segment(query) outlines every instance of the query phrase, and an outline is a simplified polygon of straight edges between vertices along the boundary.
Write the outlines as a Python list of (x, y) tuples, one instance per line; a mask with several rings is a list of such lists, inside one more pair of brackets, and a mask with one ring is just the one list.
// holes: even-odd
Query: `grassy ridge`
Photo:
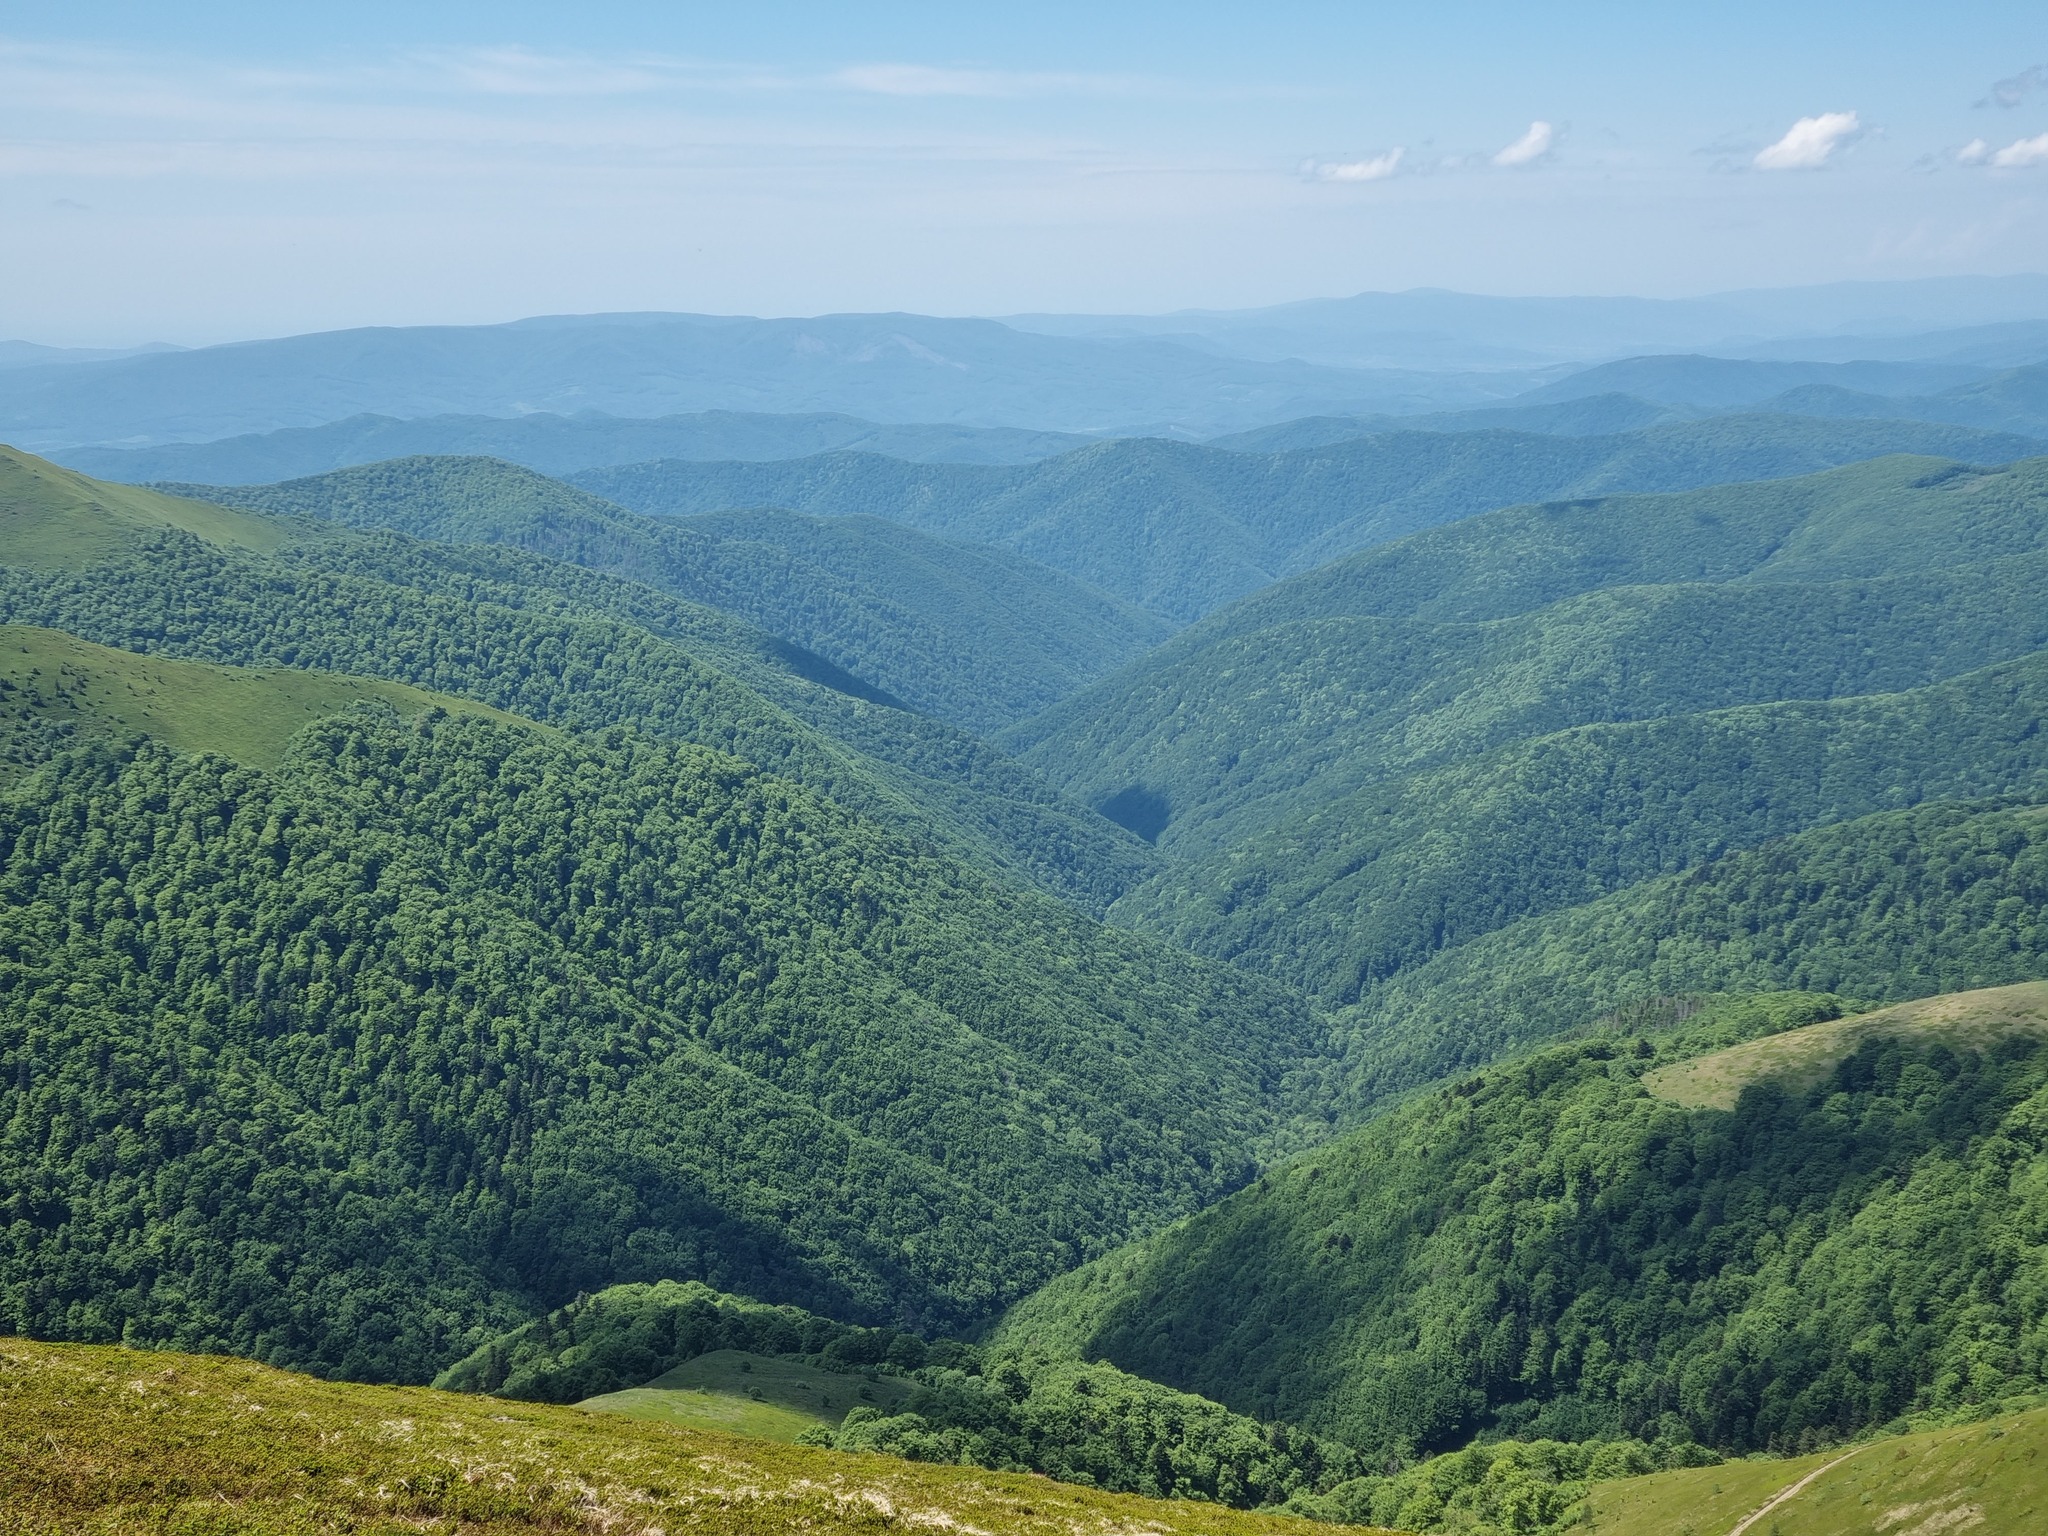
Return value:
[(1864, 1014), (1790, 1030), (1673, 1065), (1645, 1076), (1644, 1085), (1654, 1095), (1688, 1107), (1733, 1110), (1749, 1085), (1767, 1081), (1789, 1090), (1812, 1087), (1867, 1041), (1901, 1039), (1935, 1041), (1967, 1049), (1982, 1049), (2003, 1037), (2017, 1037), (2026, 1033), (2048, 1034), (2048, 982), (2027, 982), (2008, 987), (1939, 995)]
[(1748, 1531), (1786, 1536), (1886, 1536), (1890, 1533), (1942, 1536), (1949, 1532), (2019, 1533), (2039, 1529), (2048, 1518), (2048, 1410), (2036, 1410), (1789, 1459), (1731, 1463), (1598, 1485), (1590, 1491), (1582, 1530), (1593, 1536), (1722, 1536), (1756, 1515)]
[[(147, 735), (181, 752), (216, 752), (256, 767), (276, 767), (293, 735), (314, 721), (364, 703), (383, 703), (409, 718), (432, 708), (510, 721), (514, 718), (465, 700), (379, 680), (289, 669), (241, 669), (137, 655), (90, 644), (61, 632), (16, 625), (0, 625), (0, 730), (10, 737), (17, 766), (41, 758), (56, 741), (91, 740), (114, 742)], [(21, 751), (30, 736), (42, 743), (38, 752)]]
[(0, 444), (0, 531), (6, 538), (9, 564), (41, 568), (72, 567), (138, 549), (147, 535), (175, 529), (210, 543), (259, 550), (276, 549), (289, 537), (267, 520), (143, 488), (96, 481)]
[(336, 1528), (383, 1536), (449, 1524), (490, 1536), (544, 1529), (612, 1536), (695, 1530), (711, 1536), (764, 1536), (796, 1530), (866, 1532), (897, 1526), (980, 1529), (1026, 1536), (1108, 1536), (1140, 1529), (1168, 1536), (1245, 1536), (1302, 1530), (1293, 1518), (1095, 1492), (1035, 1478), (794, 1447), (559, 1408), (408, 1389), (329, 1384), (232, 1359), (8, 1341), (0, 1342), (0, 1477), (11, 1527), (30, 1533), (202, 1530), (264, 1536)]

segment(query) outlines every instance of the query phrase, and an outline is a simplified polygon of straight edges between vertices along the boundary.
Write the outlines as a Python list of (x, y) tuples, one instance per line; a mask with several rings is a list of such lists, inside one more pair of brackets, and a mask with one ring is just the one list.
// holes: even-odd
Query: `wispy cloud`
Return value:
[(1156, 88), (1154, 84), (1134, 77), (1072, 73), (1023, 72), (974, 68), (945, 68), (905, 63), (851, 65), (831, 73), (828, 83), (853, 91), (890, 96), (933, 97), (1023, 98), (1062, 95), (1118, 95), (1145, 94)]
[(1980, 108), (1994, 106), (2005, 108), (2018, 107), (2031, 93), (2048, 89), (2048, 65), (2036, 64), (2014, 75), (1995, 82), (1984, 97), (1974, 104)]
[(1980, 137), (1970, 141), (1955, 152), (1955, 158), (1958, 163), (1964, 165), (1978, 165), (1983, 163), (1989, 158), (1991, 151), (1989, 144)]
[(1842, 146), (1857, 137), (1861, 130), (1858, 113), (1850, 111), (1825, 113), (1799, 119), (1779, 140), (1759, 151), (1752, 160), (1753, 167), (1763, 170), (1811, 170), (1823, 168)]
[(1389, 179), (1398, 173), (1406, 153), (1405, 148), (1395, 147), (1381, 154), (1353, 161), (1306, 162), (1303, 172), (1313, 179), (1338, 182), (1369, 182)]
[(1538, 119), (1516, 140), (1492, 156), (1492, 165), (1504, 168), (1519, 168), (1533, 165), (1547, 158), (1553, 150), (1557, 135), (1553, 124)]
[(2048, 131), (2031, 138), (2021, 139), (1989, 155), (1988, 164), (2000, 168), (2016, 168), (2048, 164)]

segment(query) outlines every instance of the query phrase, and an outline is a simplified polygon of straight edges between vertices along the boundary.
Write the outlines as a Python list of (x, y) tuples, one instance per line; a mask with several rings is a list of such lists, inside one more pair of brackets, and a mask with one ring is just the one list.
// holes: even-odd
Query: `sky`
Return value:
[(193, 344), (367, 324), (478, 323), (541, 313), (666, 310), (785, 315), (857, 310), (966, 314), (1244, 307), (1369, 290), (1434, 286), (1503, 294), (1693, 294), (1756, 286), (2048, 269), (2048, 6), (2017, 3), (1432, 4), (981, 3), (384, 3), (314, 5), (0, 2), (0, 335), (59, 345)]

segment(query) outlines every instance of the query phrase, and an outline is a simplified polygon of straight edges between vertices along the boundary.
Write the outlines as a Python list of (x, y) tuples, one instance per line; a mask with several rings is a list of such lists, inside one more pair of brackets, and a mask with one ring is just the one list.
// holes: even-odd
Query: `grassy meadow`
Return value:
[(463, 1531), (468, 1536), (540, 1531), (639, 1536), (667, 1533), (874, 1532), (921, 1529), (1029, 1536), (1262, 1536), (1315, 1529), (1294, 1518), (1109, 1494), (1043, 1479), (798, 1447), (584, 1411), (431, 1391), (329, 1383), (236, 1359), (6, 1340), (0, 1351), (0, 1524), (11, 1533), (95, 1532), (99, 1536), (261, 1536), (321, 1532), (371, 1536)]

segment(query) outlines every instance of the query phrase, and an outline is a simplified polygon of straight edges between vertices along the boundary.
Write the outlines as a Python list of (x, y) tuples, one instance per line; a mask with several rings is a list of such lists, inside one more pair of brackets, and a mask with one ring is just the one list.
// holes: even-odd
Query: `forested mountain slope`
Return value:
[(1120, 439), (1022, 466), (914, 465), (862, 454), (832, 454), (771, 464), (710, 464), (670, 461), (591, 471), (570, 477), (574, 483), (629, 508), (665, 516), (762, 505), (833, 515), (869, 514), (952, 537), (1008, 547), (1180, 621), (1189, 621), (1286, 575), (1357, 549), (1507, 504), (1533, 499), (1679, 489), (1721, 482), (1801, 474), (1890, 452), (1921, 452), (1992, 463), (2039, 450), (2038, 441), (1915, 423), (1830, 422), (1766, 416), (1686, 422), (1615, 435), (1570, 437), (1524, 432), (1397, 432), (1283, 453), (1255, 454), (1156, 439)]
[(501, 543), (635, 580), (737, 615), (834, 662), (917, 709), (972, 729), (993, 729), (1044, 707), (1158, 643), (1170, 630), (1162, 620), (1047, 567), (1006, 551), (945, 540), (870, 518), (820, 520), (792, 514), (728, 513), (713, 519), (657, 519), (633, 514), (558, 481), (497, 459), (415, 456), (265, 487), (165, 486), (180, 495), (273, 513), (299, 514), (358, 528), (386, 528), (440, 541)]
[(1906, 692), (1826, 700), (1791, 700), (1536, 736), (1450, 764), (1390, 778), (1280, 816), (1218, 851), (1185, 853), (1117, 906), (1118, 920), (1281, 977), (1334, 1005), (1355, 1002), (1378, 982), (1528, 916), (1582, 903), (1802, 829), (1936, 800), (2009, 793), (2048, 794), (2048, 651)]
[(623, 724), (735, 753), (994, 870), (1007, 871), (1094, 908), (1104, 905), (1148, 866), (1144, 845), (1051, 791), (1040, 779), (966, 733), (900, 710), (826, 661), (731, 617), (636, 584), (507, 547), (451, 545), (284, 521), (87, 479), (30, 457), (0, 452), (0, 510), (9, 538), (0, 572), (0, 620), (45, 625), (125, 649), (243, 665), (314, 667), (412, 682), (581, 730)]
[(1802, 828), (1936, 798), (2027, 791), (2040, 783), (2041, 658), (2048, 634), (2039, 597), (2048, 565), (2048, 459), (1987, 471), (1892, 457), (1796, 480), (1501, 510), (1359, 554), (1216, 614), (1134, 666), (1008, 734), (1026, 761), (1155, 841), (1171, 858), (1150, 884), (1125, 898), (1119, 918), (1299, 982), (1333, 1002), (1491, 929)]
[(1804, 987), (1884, 1002), (2048, 976), (2048, 808), (2032, 798), (1937, 802), (1823, 826), (1712, 859), (1684, 872), (1639, 883), (1586, 904), (1528, 918), (1436, 955), (1367, 989), (1358, 1004), (1337, 1016), (1342, 1062), (1327, 1093), (1353, 1113), (1406, 1089), (1564, 1033), (1600, 1014), (1678, 995)]
[[(407, 722), (380, 701), (305, 727), (269, 769), (141, 742), (65, 744), (0, 795), (0, 1183), (14, 1204), (0, 1247), (0, 1331), (227, 1349), (359, 1377), (417, 1380), (538, 1308), (617, 1279), (687, 1276), (844, 1317), (966, 1326), (1113, 1239), (1215, 1198), (1290, 1135), (1282, 1082), (1318, 1038), (1304, 1009), (1279, 989), (1084, 919), (1057, 901), (1002, 885), (727, 754), (621, 732), (589, 737), (430, 709)], [(246, 684), (293, 699), (307, 674)], [(106, 695), (70, 690), (70, 705), (105, 711)]]
[(1983, 429), (2041, 435), (2048, 427), (2048, 364), (2038, 363), (2002, 371), (1988, 378), (1930, 395), (1901, 398), (1873, 395), (1852, 388), (1815, 384), (1794, 388), (1763, 403), (1763, 408), (1821, 417), (1870, 418), (1907, 415), (1920, 420), (1953, 422)]
[(1284, 1417), (1378, 1453), (1454, 1447), (1484, 1428), (1574, 1438), (1681, 1431), (1724, 1450), (1809, 1448), (1916, 1411), (1952, 1409), (2046, 1387), (2036, 1294), (2048, 1275), (2038, 1224), (2038, 1123), (2048, 1099), (2048, 989), (2038, 985), (1902, 1014), (1843, 1043), (1833, 1057), (1781, 1073), (1756, 1058), (1733, 1108), (1689, 1107), (1657, 1091), (1671, 1063), (1841, 1012), (1838, 999), (1797, 994), (1718, 1005), (1669, 1030), (1609, 1029), (1443, 1086), (1165, 1232), (1059, 1280), (1007, 1318), (999, 1337), (1109, 1362), (1260, 1416)]
[(238, 485), (262, 484), (417, 455), (490, 455), (552, 476), (598, 466), (671, 458), (722, 460), (782, 459), (843, 450), (871, 452), (913, 461), (980, 463), (1026, 462), (1084, 446), (1090, 439), (1074, 434), (1005, 427), (883, 424), (844, 415), (709, 411), (652, 418), (534, 412), (513, 416), (439, 415), (407, 419), (366, 414), (314, 426), (285, 428), (199, 443), (166, 443), (150, 448), (82, 447), (62, 450), (53, 457), (90, 475), (130, 482), (171, 481)]

